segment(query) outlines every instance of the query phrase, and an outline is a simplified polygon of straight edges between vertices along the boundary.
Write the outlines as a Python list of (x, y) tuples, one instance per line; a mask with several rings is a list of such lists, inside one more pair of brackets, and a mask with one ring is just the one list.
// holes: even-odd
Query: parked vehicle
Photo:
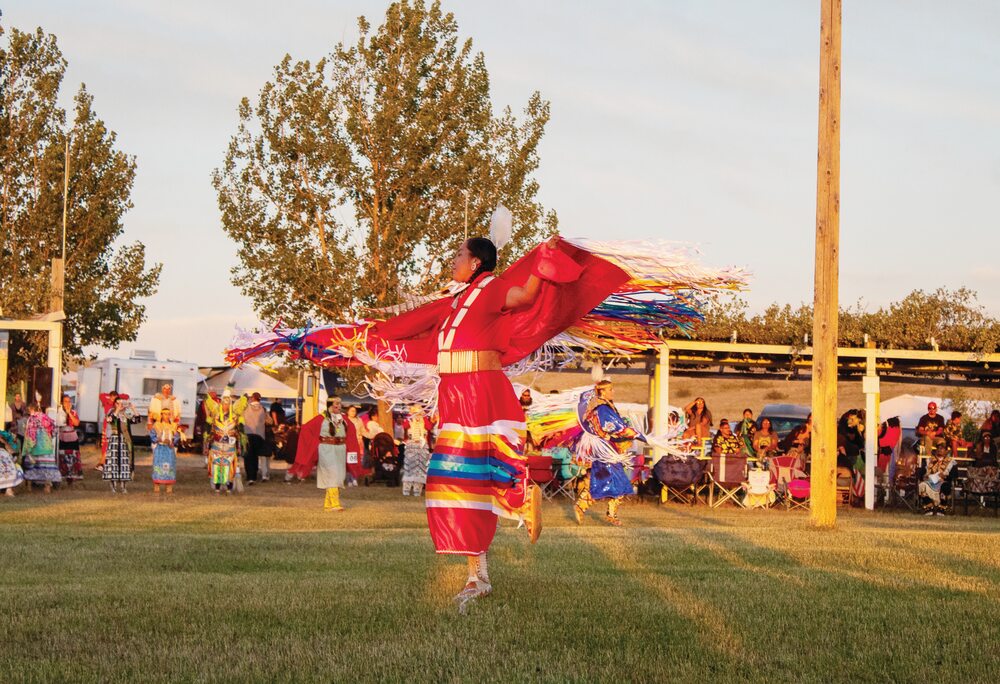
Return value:
[(793, 429), (806, 422), (811, 412), (811, 406), (805, 405), (783, 404), (767, 404), (757, 417), (758, 425), (763, 418), (771, 419), (772, 428), (780, 439), (784, 439)]
[(185, 441), (192, 438), (195, 419), (197, 389), (201, 376), (196, 363), (157, 360), (155, 352), (135, 350), (129, 359), (117, 358), (102, 359), (78, 370), (77, 399), (76, 403), (84, 440), (94, 440), (99, 436), (104, 415), (104, 411), (99, 398), (100, 394), (114, 391), (129, 395), (129, 400), (143, 420), (130, 426), (133, 436), (141, 439), (148, 438), (146, 419), (150, 401), (161, 389), (164, 384), (171, 383), (173, 395), (181, 401), (181, 426)]

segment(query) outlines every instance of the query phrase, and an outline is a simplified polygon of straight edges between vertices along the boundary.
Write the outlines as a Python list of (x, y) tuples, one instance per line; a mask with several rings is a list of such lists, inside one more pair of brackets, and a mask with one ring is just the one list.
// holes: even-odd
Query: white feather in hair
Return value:
[(512, 212), (501, 204), (497, 206), (491, 217), (490, 226), (490, 239), (494, 244), (498, 252), (510, 241), (512, 234)]

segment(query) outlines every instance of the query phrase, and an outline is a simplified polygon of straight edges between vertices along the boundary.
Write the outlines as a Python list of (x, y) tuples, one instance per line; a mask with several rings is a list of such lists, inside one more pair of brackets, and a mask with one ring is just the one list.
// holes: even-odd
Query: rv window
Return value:
[(171, 379), (157, 378), (143, 378), (143, 395), (151, 396), (159, 393), (162, 386), (166, 384), (174, 384)]

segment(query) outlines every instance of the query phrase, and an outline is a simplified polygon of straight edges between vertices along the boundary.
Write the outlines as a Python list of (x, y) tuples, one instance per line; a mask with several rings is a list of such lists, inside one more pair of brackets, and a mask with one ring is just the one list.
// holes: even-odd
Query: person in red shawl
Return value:
[(524, 411), (502, 367), (523, 358), (592, 309), (629, 277), (623, 270), (554, 238), (536, 248), (499, 277), (492, 273), (497, 261), (497, 248), (487, 238), (471, 238), (462, 245), (452, 263), (452, 280), (468, 285), (453, 297), (438, 300), (371, 327), (368, 339), (405, 352), (407, 360), (418, 363), (437, 362), (440, 381), (438, 388), (439, 430), (427, 472), (426, 503), (430, 533), (437, 553), (467, 556), (468, 578), (456, 599), (462, 613), (469, 602), (492, 592), (486, 556), (497, 528), (498, 517), (524, 518), (533, 542), (541, 531), (540, 492), (527, 484), (523, 451), (526, 432)]
[(324, 417), (322, 413), (301, 425), (299, 429), (294, 462), (287, 468), (284, 480), (286, 484), (291, 484), (296, 478), (300, 483), (310, 476), (318, 461), (318, 455), (319, 435)]
[(364, 448), (362, 439), (364, 426), (358, 415), (358, 406), (352, 405), (347, 407), (344, 417), (347, 423), (347, 460), (348, 486), (355, 486), (362, 483), (367, 484), (373, 473), (373, 468), (364, 466)]
[[(297, 479), (301, 482), (310, 476), (318, 464), (318, 447), (320, 443), (320, 435), (324, 414), (321, 413), (305, 423), (300, 427), (294, 463), (287, 469), (284, 481), (290, 483)], [(361, 440), (351, 420), (345, 415), (347, 437), (345, 441), (346, 445), (361, 444)], [(348, 461), (350, 461), (350, 453), (348, 453)]]

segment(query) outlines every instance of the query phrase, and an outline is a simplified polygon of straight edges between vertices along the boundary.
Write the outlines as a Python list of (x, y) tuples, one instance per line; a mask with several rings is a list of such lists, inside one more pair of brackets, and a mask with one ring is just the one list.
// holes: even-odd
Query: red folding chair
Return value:
[(539, 486), (543, 495), (547, 499), (551, 499), (556, 493), (556, 488), (558, 484), (553, 467), (554, 459), (550, 456), (528, 456), (526, 460), (528, 481)]
[(811, 496), (811, 489), (810, 482), (799, 468), (799, 458), (793, 454), (769, 458), (769, 467), (773, 482), (781, 496), (787, 509), (800, 508), (808, 508)]
[[(748, 456), (731, 454), (729, 455), (713, 455), (709, 469), (709, 475), (711, 483), (709, 494), (709, 505), (714, 508), (719, 506), (727, 501), (731, 501), (739, 507), (744, 507), (743, 500), (737, 496), (743, 491), (747, 479), (748, 465)], [(716, 498), (716, 490), (718, 490), (718, 498)]]

